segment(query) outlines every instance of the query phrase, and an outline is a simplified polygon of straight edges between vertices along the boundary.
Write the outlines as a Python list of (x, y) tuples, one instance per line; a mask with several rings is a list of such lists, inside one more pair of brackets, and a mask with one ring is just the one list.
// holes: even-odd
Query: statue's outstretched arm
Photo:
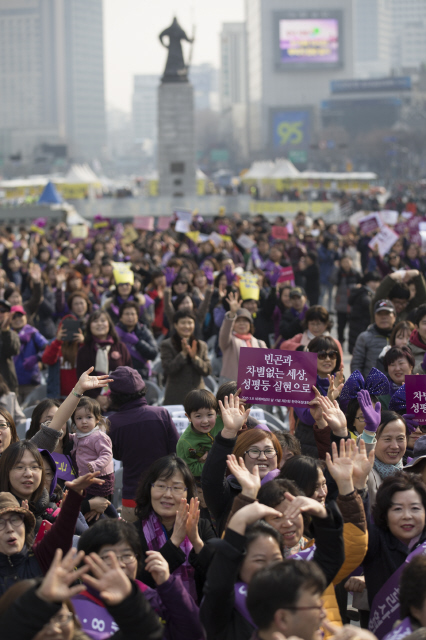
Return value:
[(163, 40), (164, 37), (169, 35), (168, 30), (169, 29), (165, 29), (159, 36), (159, 39), (161, 43), (165, 48), (169, 48), (169, 45), (165, 44), (165, 43)]

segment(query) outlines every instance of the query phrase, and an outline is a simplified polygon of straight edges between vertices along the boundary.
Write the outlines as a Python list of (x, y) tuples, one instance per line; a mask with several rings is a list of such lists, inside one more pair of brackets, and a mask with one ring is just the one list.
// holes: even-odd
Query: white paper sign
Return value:
[(215, 245), (217, 247), (221, 245), (222, 241), (222, 239), (218, 233), (214, 232), (212, 232), (209, 237)]
[(426, 230), (426, 223), (425, 221), (421, 221), (420, 223), (419, 221), (419, 232), (425, 232)]
[(392, 210), (383, 210), (379, 213), (384, 223), (394, 226), (397, 222), (399, 217), (399, 215), (398, 211)]
[(237, 241), (238, 244), (245, 249), (250, 250), (256, 243), (254, 240), (245, 234), (241, 234), (243, 235), (240, 235)]
[(358, 220), (358, 224), (361, 224), (362, 222), (366, 222), (370, 220), (376, 220), (377, 224), (380, 230), (382, 228), (384, 223), (381, 217), (380, 213), (374, 212), (363, 217)]
[(182, 233), (186, 233), (190, 231), (190, 221), (180, 220), (179, 219), (176, 223), (175, 227), (175, 231), (178, 232)]
[(192, 219), (192, 211), (184, 210), (175, 210), (174, 213), (176, 216), (177, 220), (185, 221), (189, 223), (191, 223)]
[(372, 249), (374, 250), (377, 244), (378, 251), (380, 256), (383, 257), (387, 254), (395, 243), (399, 238), (398, 234), (386, 225), (384, 225), (378, 234), (372, 238), (368, 245)]
[(408, 212), (406, 211), (401, 213), (402, 217), (407, 220), (411, 219), (415, 214), (411, 213), (413, 212)]

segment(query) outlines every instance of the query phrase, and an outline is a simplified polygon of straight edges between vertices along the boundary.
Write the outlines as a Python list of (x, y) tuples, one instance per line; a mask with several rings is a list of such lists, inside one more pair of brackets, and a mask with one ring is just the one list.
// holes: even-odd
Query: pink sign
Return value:
[(153, 231), (154, 229), (154, 217), (152, 216), (137, 216), (134, 218), (134, 222), (133, 224), (135, 229), (137, 229), (149, 231)]
[(293, 269), (290, 265), (290, 267), (282, 267), (278, 278), (277, 283), (290, 282), (294, 282), (295, 277), (294, 274)]
[(400, 235), (404, 235), (407, 229), (407, 224), (404, 220), (404, 222), (400, 221), (402, 222), (397, 222), (394, 227), (395, 232), (396, 232)]
[(238, 373), (238, 387), (242, 387), (241, 398), (253, 404), (263, 404), (293, 406), (298, 407), (307, 405), (314, 397), (312, 386), (316, 384), (317, 374), (317, 354), (313, 353), (270, 349), (259, 349), (244, 347), (240, 349)]
[(360, 220), (359, 226), (361, 231), (366, 234), (369, 233), (373, 232), (380, 228), (377, 220), (375, 217), (367, 220), (361, 221)]
[(289, 231), (286, 227), (278, 226), (275, 225), (271, 227), (271, 232), (272, 238), (279, 240), (287, 240), (288, 238)]
[(412, 234), (416, 233), (418, 231), (419, 227), (420, 218), (416, 216), (415, 216), (408, 220), (407, 224), (408, 228)]
[(165, 231), (165, 230), (169, 229), (170, 225), (173, 220), (173, 216), (162, 216), (157, 219), (157, 230), (160, 231)]
[(338, 233), (343, 236), (347, 235), (347, 234), (351, 233), (351, 226), (349, 222), (347, 221), (346, 221), (338, 225)]
[(406, 400), (406, 413), (414, 415), (416, 421), (420, 424), (426, 424), (426, 376), (420, 375), (406, 375), (405, 378)]

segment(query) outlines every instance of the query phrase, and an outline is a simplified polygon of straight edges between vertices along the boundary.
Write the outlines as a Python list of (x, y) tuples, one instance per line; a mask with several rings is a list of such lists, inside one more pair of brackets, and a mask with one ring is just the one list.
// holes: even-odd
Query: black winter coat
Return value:
[(352, 289), (348, 301), (351, 308), (349, 319), (349, 352), (352, 353), (356, 340), (360, 333), (361, 333), (367, 329), (370, 323), (370, 305), (374, 295), (373, 291), (363, 284), (361, 287)]

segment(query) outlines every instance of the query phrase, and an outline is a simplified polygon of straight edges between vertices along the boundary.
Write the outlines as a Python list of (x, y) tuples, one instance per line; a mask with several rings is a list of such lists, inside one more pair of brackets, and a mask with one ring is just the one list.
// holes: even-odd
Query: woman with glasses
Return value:
[[(307, 349), (310, 353), (317, 353), (317, 374), (316, 387), (321, 395), (325, 396), (329, 393), (330, 377), (335, 375), (341, 370), (342, 364), (341, 354), (336, 341), (330, 336), (319, 336), (309, 342)], [(294, 408), (294, 412), (296, 417), (296, 425), (295, 434), (301, 444), (302, 453), (315, 458), (319, 458), (319, 452), (317, 446), (313, 428), (316, 421), (316, 414), (313, 408)], [(335, 391), (332, 399), (336, 399), (339, 392)]]
[[(113, 553), (122, 570), (131, 581), (135, 581), (141, 592), (163, 622), (165, 630), (163, 638), (167, 640), (202, 640), (203, 633), (199, 620), (199, 613), (197, 605), (184, 587), (181, 577), (177, 574), (170, 574), (169, 565), (160, 552), (152, 550), (147, 551), (144, 568), (154, 582), (155, 588), (150, 587), (136, 579), (138, 572), (141, 568), (142, 558), (142, 550), (139, 536), (134, 526), (124, 521), (107, 519), (98, 522), (80, 537), (78, 545), (79, 551), (84, 551), (87, 556), (95, 552), (107, 566), (111, 567), (111, 555)], [(78, 614), (80, 598), (87, 601), (87, 597), (84, 592), (72, 601)], [(83, 621), (83, 630), (85, 625)]]
[(138, 579), (151, 587), (155, 588), (155, 581), (145, 566), (149, 551), (159, 551), (169, 564), (171, 574), (180, 576), (184, 586), (196, 603), (201, 599), (203, 583), (212, 552), (205, 542), (216, 536), (209, 522), (199, 517), (199, 509), (194, 480), (188, 466), (183, 460), (173, 454), (156, 460), (142, 477), (136, 496), (136, 515), (138, 520), (134, 523), (139, 534), (143, 555), (143, 561), (138, 573)]
[(241, 486), (236, 477), (227, 470), (228, 456), (233, 453), (238, 459), (243, 458), (245, 465), (249, 472), (258, 474), (261, 481), (265, 482), (278, 475), (282, 454), (282, 448), (276, 436), (268, 430), (261, 428), (255, 428), (239, 433), (247, 419), (250, 410), (240, 413), (240, 399), (232, 395), (224, 397), (224, 403), (219, 402), (224, 427), (221, 432), (217, 434), (203, 468), (201, 479), (204, 499), (210, 512), (216, 523), (216, 530), (219, 536), (223, 533), (231, 510), (234, 499), (241, 491)]
[[(19, 580), (41, 576), (47, 572), (52, 562), (56, 549), (61, 549), (65, 553), (71, 548), (76, 523), (84, 491), (93, 483), (100, 483), (95, 474), (88, 474), (66, 483), (68, 495), (56, 521), (33, 548), (36, 521), (34, 516), (28, 508), (27, 500), (21, 502), (6, 489), (0, 492), (0, 596)], [(24, 458), (20, 460), (15, 471), (16, 477), (21, 477), (25, 474), (38, 474), (43, 477), (43, 470), (37, 467), (34, 456), (33, 461), (28, 461), (23, 462)]]

